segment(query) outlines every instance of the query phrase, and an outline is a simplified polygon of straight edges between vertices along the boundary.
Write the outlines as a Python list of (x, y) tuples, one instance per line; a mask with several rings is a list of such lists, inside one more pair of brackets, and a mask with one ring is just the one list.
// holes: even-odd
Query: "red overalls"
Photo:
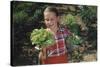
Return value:
[(64, 28), (60, 28), (55, 37), (56, 43), (54, 45), (50, 46), (47, 48), (46, 47), (47, 57), (44, 61), (44, 64), (51, 64), (64, 63), (68, 63), (67, 48), (66, 50), (65, 37), (67, 37), (69, 35), (69, 31), (68, 30)]

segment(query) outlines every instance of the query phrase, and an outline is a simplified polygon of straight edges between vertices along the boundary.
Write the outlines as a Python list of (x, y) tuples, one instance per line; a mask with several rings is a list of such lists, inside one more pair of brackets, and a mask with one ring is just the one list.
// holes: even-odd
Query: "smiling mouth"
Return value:
[(49, 29), (51, 26), (52, 28), (54, 24), (49, 25), (51, 24), (48, 25)]

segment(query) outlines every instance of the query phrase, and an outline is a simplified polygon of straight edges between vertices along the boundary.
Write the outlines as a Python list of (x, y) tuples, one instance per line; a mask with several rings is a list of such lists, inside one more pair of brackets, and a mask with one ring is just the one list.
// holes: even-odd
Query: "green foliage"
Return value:
[(76, 23), (75, 15), (74, 17), (72, 14), (67, 14), (69, 15), (65, 16), (65, 24), (70, 25), (72, 25)]
[(31, 38), (30, 36), (33, 46), (35, 44), (41, 47), (46, 47), (50, 45), (54, 44), (53, 34), (49, 32), (45, 29), (41, 28), (42, 29), (34, 29), (32, 33), (31, 34)]
[(21, 23), (26, 22), (34, 22), (32, 23), (37, 22), (41, 22), (43, 19), (43, 8), (46, 6), (41, 4), (36, 5), (36, 3), (33, 3), (29, 2), (31, 3), (27, 2), (11, 2), (13, 3), (12, 7), (13, 11), (13, 22)]
[(69, 15), (65, 16), (64, 20), (65, 18), (64, 23), (68, 28), (69, 28), (73, 35), (69, 36), (68, 37), (67, 39), (69, 43), (73, 45), (77, 45), (81, 43), (82, 41), (82, 40), (78, 35), (79, 31), (78, 28), (78, 24), (76, 22), (75, 16), (71, 15), (73, 14), (67, 14)]
[(33, 19), (36, 20), (43, 20), (43, 15), (42, 17), (43, 13), (42, 15), (43, 11), (44, 10), (38, 9), (34, 12)]
[(87, 6), (83, 6), (80, 10), (79, 14), (82, 18), (82, 20), (88, 24), (88, 23), (95, 22), (96, 21), (97, 13), (97, 7), (93, 6), (91, 7)]
[(13, 16), (14, 22), (18, 23), (19, 22), (23, 22), (24, 19), (24, 21), (27, 20), (28, 16), (28, 14), (26, 12), (22, 11), (19, 12), (15, 13)]
[[(88, 30), (87, 32), (88, 32), (87, 36), (88, 36), (87, 40), (90, 41), (91, 41), (91, 43), (96, 40), (97, 40), (97, 35), (96, 37), (97, 33), (97, 7), (95, 6), (90, 7), (92, 6), (82, 6), (82, 8), (80, 10), (79, 14), (82, 19), (82, 20), (85, 24)], [(94, 25), (94, 26), (93, 27), (93, 25)]]
[(67, 39), (70, 44), (73, 45), (78, 45), (82, 43), (84, 41), (81, 39), (82, 38), (77, 35), (74, 34), (70, 36), (69, 35)]
[(75, 16), (71, 15), (73, 14), (69, 14), (66, 16), (64, 16), (63, 20), (65, 25), (69, 28), (71, 32), (77, 35), (78, 35), (79, 31), (79, 27), (77, 23), (76, 22)]

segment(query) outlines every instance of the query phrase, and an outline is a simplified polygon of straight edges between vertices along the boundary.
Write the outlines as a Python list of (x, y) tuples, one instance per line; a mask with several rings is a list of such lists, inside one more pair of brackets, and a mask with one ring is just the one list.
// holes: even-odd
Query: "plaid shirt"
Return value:
[(65, 38), (71, 33), (67, 30), (69, 29), (64, 28), (60, 28), (55, 37), (55, 39), (56, 43), (53, 45), (48, 47), (46, 51), (47, 51), (47, 55), (48, 57), (59, 56), (65, 54), (67, 51), (66, 47)]

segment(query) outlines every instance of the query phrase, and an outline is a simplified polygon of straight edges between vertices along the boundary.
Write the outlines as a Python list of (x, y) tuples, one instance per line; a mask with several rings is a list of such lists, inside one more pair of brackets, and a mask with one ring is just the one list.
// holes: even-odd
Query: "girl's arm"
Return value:
[(46, 60), (46, 48), (42, 48), (39, 54), (39, 59), (42, 64), (46, 63), (43, 61)]

